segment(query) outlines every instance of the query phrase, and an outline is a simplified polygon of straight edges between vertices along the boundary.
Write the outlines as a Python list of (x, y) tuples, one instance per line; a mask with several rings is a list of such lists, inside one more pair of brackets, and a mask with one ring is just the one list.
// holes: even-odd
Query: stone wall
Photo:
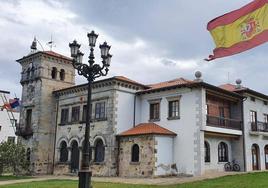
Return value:
[[(140, 135), (142, 136), (125, 137), (121, 137), (120, 140), (119, 164), (119, 176), (124, 177), (150, 177), (154, 176), (156, 158), (155, 157), (155, 139), (153, 135)], [(139, 155), (139, 162), (131, 162), (131, 153), (132, 147), (134, 144), (138, 144), (140, 150)]]

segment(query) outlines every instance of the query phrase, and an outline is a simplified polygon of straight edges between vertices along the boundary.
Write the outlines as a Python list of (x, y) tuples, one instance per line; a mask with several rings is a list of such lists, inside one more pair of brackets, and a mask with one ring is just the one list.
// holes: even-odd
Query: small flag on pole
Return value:
[(209, 58), (205, 59), (206, 61), (210, 61), (215, 59), (240, 53), (255, 47), (268, 41), (268, 0), (255, 0), (241, 8), (223, 15), (212, 20), (208, 23), (207, 28), (210, 32), (214, 40), (216, 47), (213, 51), (213, 55), (210, 55)]

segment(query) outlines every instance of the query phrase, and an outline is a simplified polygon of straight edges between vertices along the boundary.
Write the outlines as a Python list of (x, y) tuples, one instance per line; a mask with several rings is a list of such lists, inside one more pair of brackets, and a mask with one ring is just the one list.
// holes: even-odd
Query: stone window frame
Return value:
[[(162, 98), (160, 98), (156, 99), (148, 100), (149, 106), (149, 122), (153, 122), (160, 121), (161, 117), (160, 119), (161, 115), (161, 102)], [(152, 117), (152, 112), (151, 110), (153, 109), (151, 109), (153, 105), (156, 105), (154, 104), (158, 104), (158, 117), (154, 118), (156, 117)]]
[(60, 74), (59, 72), (60, 78), (60, 80), (63, 81), (65, 80), (65, 74), (66, 74), (64, 69), (60, 69)]
[[(99, 165), (104, 164), (105, 160), (105, 144), (103, 140), (104, 139), (98, 138), (97, 138), (94, 143), (94, 164)], [(99, 149), (97, 145), (101, 142), (101, 146), (99, 146), (100, 147)], [(102, 155), (100, 160), (98, 157), (99, 156)], [(100, 153), (101, 152), (100, 154), (98, 150), (101, 149)]]
[(106, 114), (107, 116), (106, 107), (106, 101), (102, 100), (103, 101), (99, 101), (95, 102), (94, 106), (95, 106), (94, 110), (95, 109), (94, 113), (95, 111), (94, 115), (94, 119), (98, 121), (105, 120), (106, 120)]
[(222, 141), (218, 144), (218, 161), (219, 163), (224, 162), (228, 162), (229, 160), (229, 155), (228, 157), (229, 153), (228, 148), (228, 144)]
[[(67, 163), (69, 159), (68, 153), (69, 154), (67, 142), (63, 140), (62, 142), (61, 140), (59, 151), (60, 151), (59, 154), (59, 162), (62, 163)], [(63, 143), (65, 143), (65, 147), (63, 147)], [(63, 153), (64, 152), (66, 153)]]
[[(76, 123), (80, 121), (80, 105), (76, 106), (72, 106), (71, 115), (71, 121), (72, 123)], [(74, 114), (77, 113), (76, 115)], [(77, 118), (74, 118), (75, 117)]]
[[(130, 164), (132, 165), (136, 165), (140, 164), (140, 146), (136, 143), (134, 143), (131, 148), (131, 155)], [(137, 149), (136, 152), (138, 153), (133, 153), (136, 151), (134, 151), (135, 147)]]
[[(168, 103), (167, 106), (168, 104), (168, 108), (166, 109), (168, 109), (167, 113), (168, 115), (167, 119), (169, 120), (173, 120), (180, 119), (180, 105), (181, 95), (178, 96), (166, 97), (166, 99)], [(177, 108), (178, 112), (178, 115), (176, 116), (171, 116), (170, 113), (170, 103), (172, 102), (178, 102), (178, 110)]]
[(210, 163), (211, 162), (210, 145), (208, 141), (206, 139), (204, 142), (204, 159), (205, 163)]
[[(69, 123), (69, 107), (64, 107), (62, 108), (61, 108), (60, 123), (60, 125), (65, 125)], [(65, 121), (63, 121), (63, 117), (65, 117)], [(65, 114), (62, 112), (65, 111), (66, 111)], [(66, 115), (66, 117), (64, 116), (63, 115), (63, 114)]]
[(58, 71), (56, 67), (52, 67), (51, 74), (51, 79), (52, 79), (56, 80), (57, 78), (57, 73)]

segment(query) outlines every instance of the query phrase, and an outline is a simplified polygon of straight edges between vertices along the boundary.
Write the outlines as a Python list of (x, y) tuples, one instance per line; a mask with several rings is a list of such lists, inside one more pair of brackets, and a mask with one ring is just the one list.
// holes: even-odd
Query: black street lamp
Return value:
[(105, 42), (99, 46), (101, 51), (102, 65), (95, 64), (94, 57), (94, 49), (98, 35), (93, 32), (87, 34), (89, 40), (90, 52), (88, 64), (83, 64), (82, 61), (84, 54), (79, 50), (80, 46), (76, 40), (69, 44), (71, 52), (71, 56), (73, 59), (73, 66), (78, 72), (78, 74), (83, 76), (87, 79), (88, 83), (88, 95), (87, 99), (86, 120), (85, 135), (85, 139), (82, 150), (82, 155), (81, 168), (79, 172), (79, 188), (87, 188), (91, 187), (91, 179), (92, 173), (89, 168), (90, 166), (90, 159), (91, 153), (89, 141), (90, 133), (90, 128), (91, 110), (90, 106), (91, 102), (92, 84), (95, 79), (102, 76), (106, 76), (109, 70), (112, 55), (109, 54), (110, 46)]

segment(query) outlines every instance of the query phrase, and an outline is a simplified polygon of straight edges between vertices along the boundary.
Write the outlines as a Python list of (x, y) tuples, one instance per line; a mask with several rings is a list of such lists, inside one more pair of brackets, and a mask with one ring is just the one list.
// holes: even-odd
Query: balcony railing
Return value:
[(207, 115), (207, 126), (211, 126), (215, 127), (226, 128), (231, 129), (242, 130), (242, 121), (240, 120), (226, 118), (214, 116)]
[(251, 130), (255, 132), (268, 132), (268, 123), (262, 122), (258, 122), (260, 121), (256, 122), (251, 122)]
[(20, 136), (26, 139), (32, 136), (33, 135), (33, 131), (31, 127), (27, 127), (27, 126), (25, 127), (24, 125), (20, 124), (16, 124), (16, 130), (15, 134), (18, 136)]

